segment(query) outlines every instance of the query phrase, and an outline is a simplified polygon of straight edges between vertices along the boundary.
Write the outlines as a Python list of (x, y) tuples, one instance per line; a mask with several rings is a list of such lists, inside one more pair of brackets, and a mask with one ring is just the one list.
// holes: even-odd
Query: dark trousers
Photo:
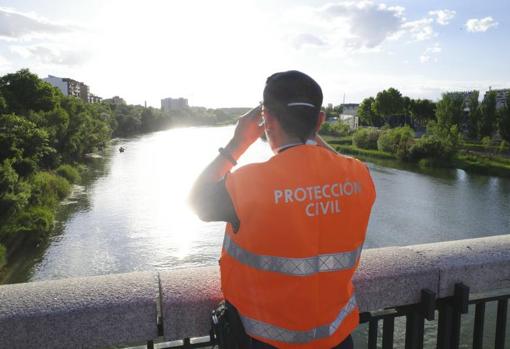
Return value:
[[(253, 338), (250, 338), (251, 342), (251, 346), (250, 346), (246, 349), (276, 349), (276, 348), (266, 343), (257, 340)], [(353, 349), (353, 341), (351, 336), (349, 335), (343, 342), (333, 348), (334, 349)]]

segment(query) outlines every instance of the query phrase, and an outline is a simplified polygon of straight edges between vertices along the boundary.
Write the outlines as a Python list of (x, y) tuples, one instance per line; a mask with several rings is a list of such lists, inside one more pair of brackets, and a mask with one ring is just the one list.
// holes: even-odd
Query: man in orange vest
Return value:
[[(242, 116), (229, 143), (219, 150), (219, 154), (197, 179), (190, 197), (192, 205), (200, 218), (206, 221), (220, 220), (228, 222), (220, 262), (222, 290), (228, 305), (236, 314), (248, 339), (241, 344), (240, 348), (352, 348), (351, 334), (360, 321), (354, 289), (351, 279), (358, 264), (372, 206), (375, 199), (375, 189), (367, 167), (358, 160), (338, 154), (316, 134), (325, 117), (321, 109), (323, 97), (320, 86), (310, 77), (298, 71), (289, 71), (274, 74), (267, 79), (263, 95), (263, 104)], [(244, 152), (264, 132), (275, 155), (266, 162), (247, 165), (230, 172)]]

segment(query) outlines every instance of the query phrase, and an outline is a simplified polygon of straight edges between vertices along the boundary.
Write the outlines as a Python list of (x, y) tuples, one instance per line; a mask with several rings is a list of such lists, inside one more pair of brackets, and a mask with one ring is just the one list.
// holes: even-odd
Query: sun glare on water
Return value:
[[(144, 154), (143, 158), (136, 159), (137, 164), (134, 170), (138, 172), (132, 180), (144, 182), (135, 185), (144, 188), (135, 205), (136, 209), (136, 219), (131, 219), (131, 225), (130, 230), (138, 232), (143, 231), (145, 235), (149, 235), (153, 245), (153, 253), (160, 253), (162, 258), (169, 255), (181, 259), (188, 256), (196, 243), (200, 243), (205, 238), (201, 235), (204, 225), (191, 209), (188, 203), (188, 196), (194, 181), (200, 173), (218, 154), (217, 149), (227, 143), (233, 131), (233, 127), (226, 127), (224, 132), (208, 132), (208, 128), (185, 128), (157, 133), (141, 144), (147, 149), (136, 149), (136, 154)], [(240, 165), (255, 161), (262, 161), (270, 157), (269, 147), (264, 143), (259, 141), (241, 158)]]

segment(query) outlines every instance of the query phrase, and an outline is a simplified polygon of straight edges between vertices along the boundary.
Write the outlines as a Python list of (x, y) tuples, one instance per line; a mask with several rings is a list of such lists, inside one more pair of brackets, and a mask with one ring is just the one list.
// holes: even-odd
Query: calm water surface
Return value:
[[(216, 154), (218, 147), (225, 145), (232, 133), (233, 127), (216, 128), (189, 128), (168, 130), (126, 140), (120, 140), (105, 153), (106, 160), (97, 160), (95, 179), (83, 187), (77, 187), (72, 197), (65, 202), (60, 215), (60, 223), (50, 245), (24, 278), (34, 280), (146, 270), (164, 269), (217, 264), (225, 223), (202, 223), (189, 209), (186, 198), (193, 181), (199, 173)], [(467, 174), (461, 170), (439, 170), (423, 173), (369, 164), (377, 189), (377, 199), (369, 225), (366, 244), (367, 248), (432, 242), (510, 233), (510, 179)], [(259, 141), (240, 160), (241, 164), (269, 159), (271, 153), (267, 144)], [(117, 148), (121, 145), (127, 149), (124, 153), (118, 153)]]
[[(43, 246), (24, 258), (19, 270), (6, 281), (14, 282), (148, 270), (157, 270), (216, 264), (219, 257), (225, 223), (203, 223), (196, 218), (187, 205), (186, 198), (192, 183), (199, 173), (217, 153), (217, 149), (229, 140), (233, 126), (217, 128), (192, 128), (174, 129), (114, 142), (101, 159), (92, 160), (91, 166), (94, 170), (84, 185), (75, 187), (73, 195), (64, 202), (59, 213), (56, 231), (48, 246)], [(414, 168), (404, 169), (369, 163), (370, 169), (377, 188), (377, 197), (367, 234), (366, 248), (423, 243), (510, 233), (510, 179), (468, 174), (461, 170), (430, 170), (426, 172)], [(257, 141), (241, 159), (240, 165), (268, 159), (271, 155), (268, 145)], [(124, 153), (117, 152), (120, 145), (127, 149)]]

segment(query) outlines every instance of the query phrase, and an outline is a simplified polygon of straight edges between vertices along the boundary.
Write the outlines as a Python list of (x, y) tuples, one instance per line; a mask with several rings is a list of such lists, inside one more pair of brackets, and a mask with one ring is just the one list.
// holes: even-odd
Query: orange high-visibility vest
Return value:
[(276, 155), (266, 162), (244, 166), (226, 177), (226, 186), (240, 221), (239, 231), (234, 232), (231, 223), (227, 225), (220, 264), (222, 290), (226, 299), (236, 307), (248, 335), (279, 348), (332, 348), (342, 342), (359, 324), (359, 315), (351, 280), (358, 263), (372, 206), (375, 199), (375, 189), (367, 167), (358, 160), (340, 155), (315, 145), (303, 145), (290, 148)]

